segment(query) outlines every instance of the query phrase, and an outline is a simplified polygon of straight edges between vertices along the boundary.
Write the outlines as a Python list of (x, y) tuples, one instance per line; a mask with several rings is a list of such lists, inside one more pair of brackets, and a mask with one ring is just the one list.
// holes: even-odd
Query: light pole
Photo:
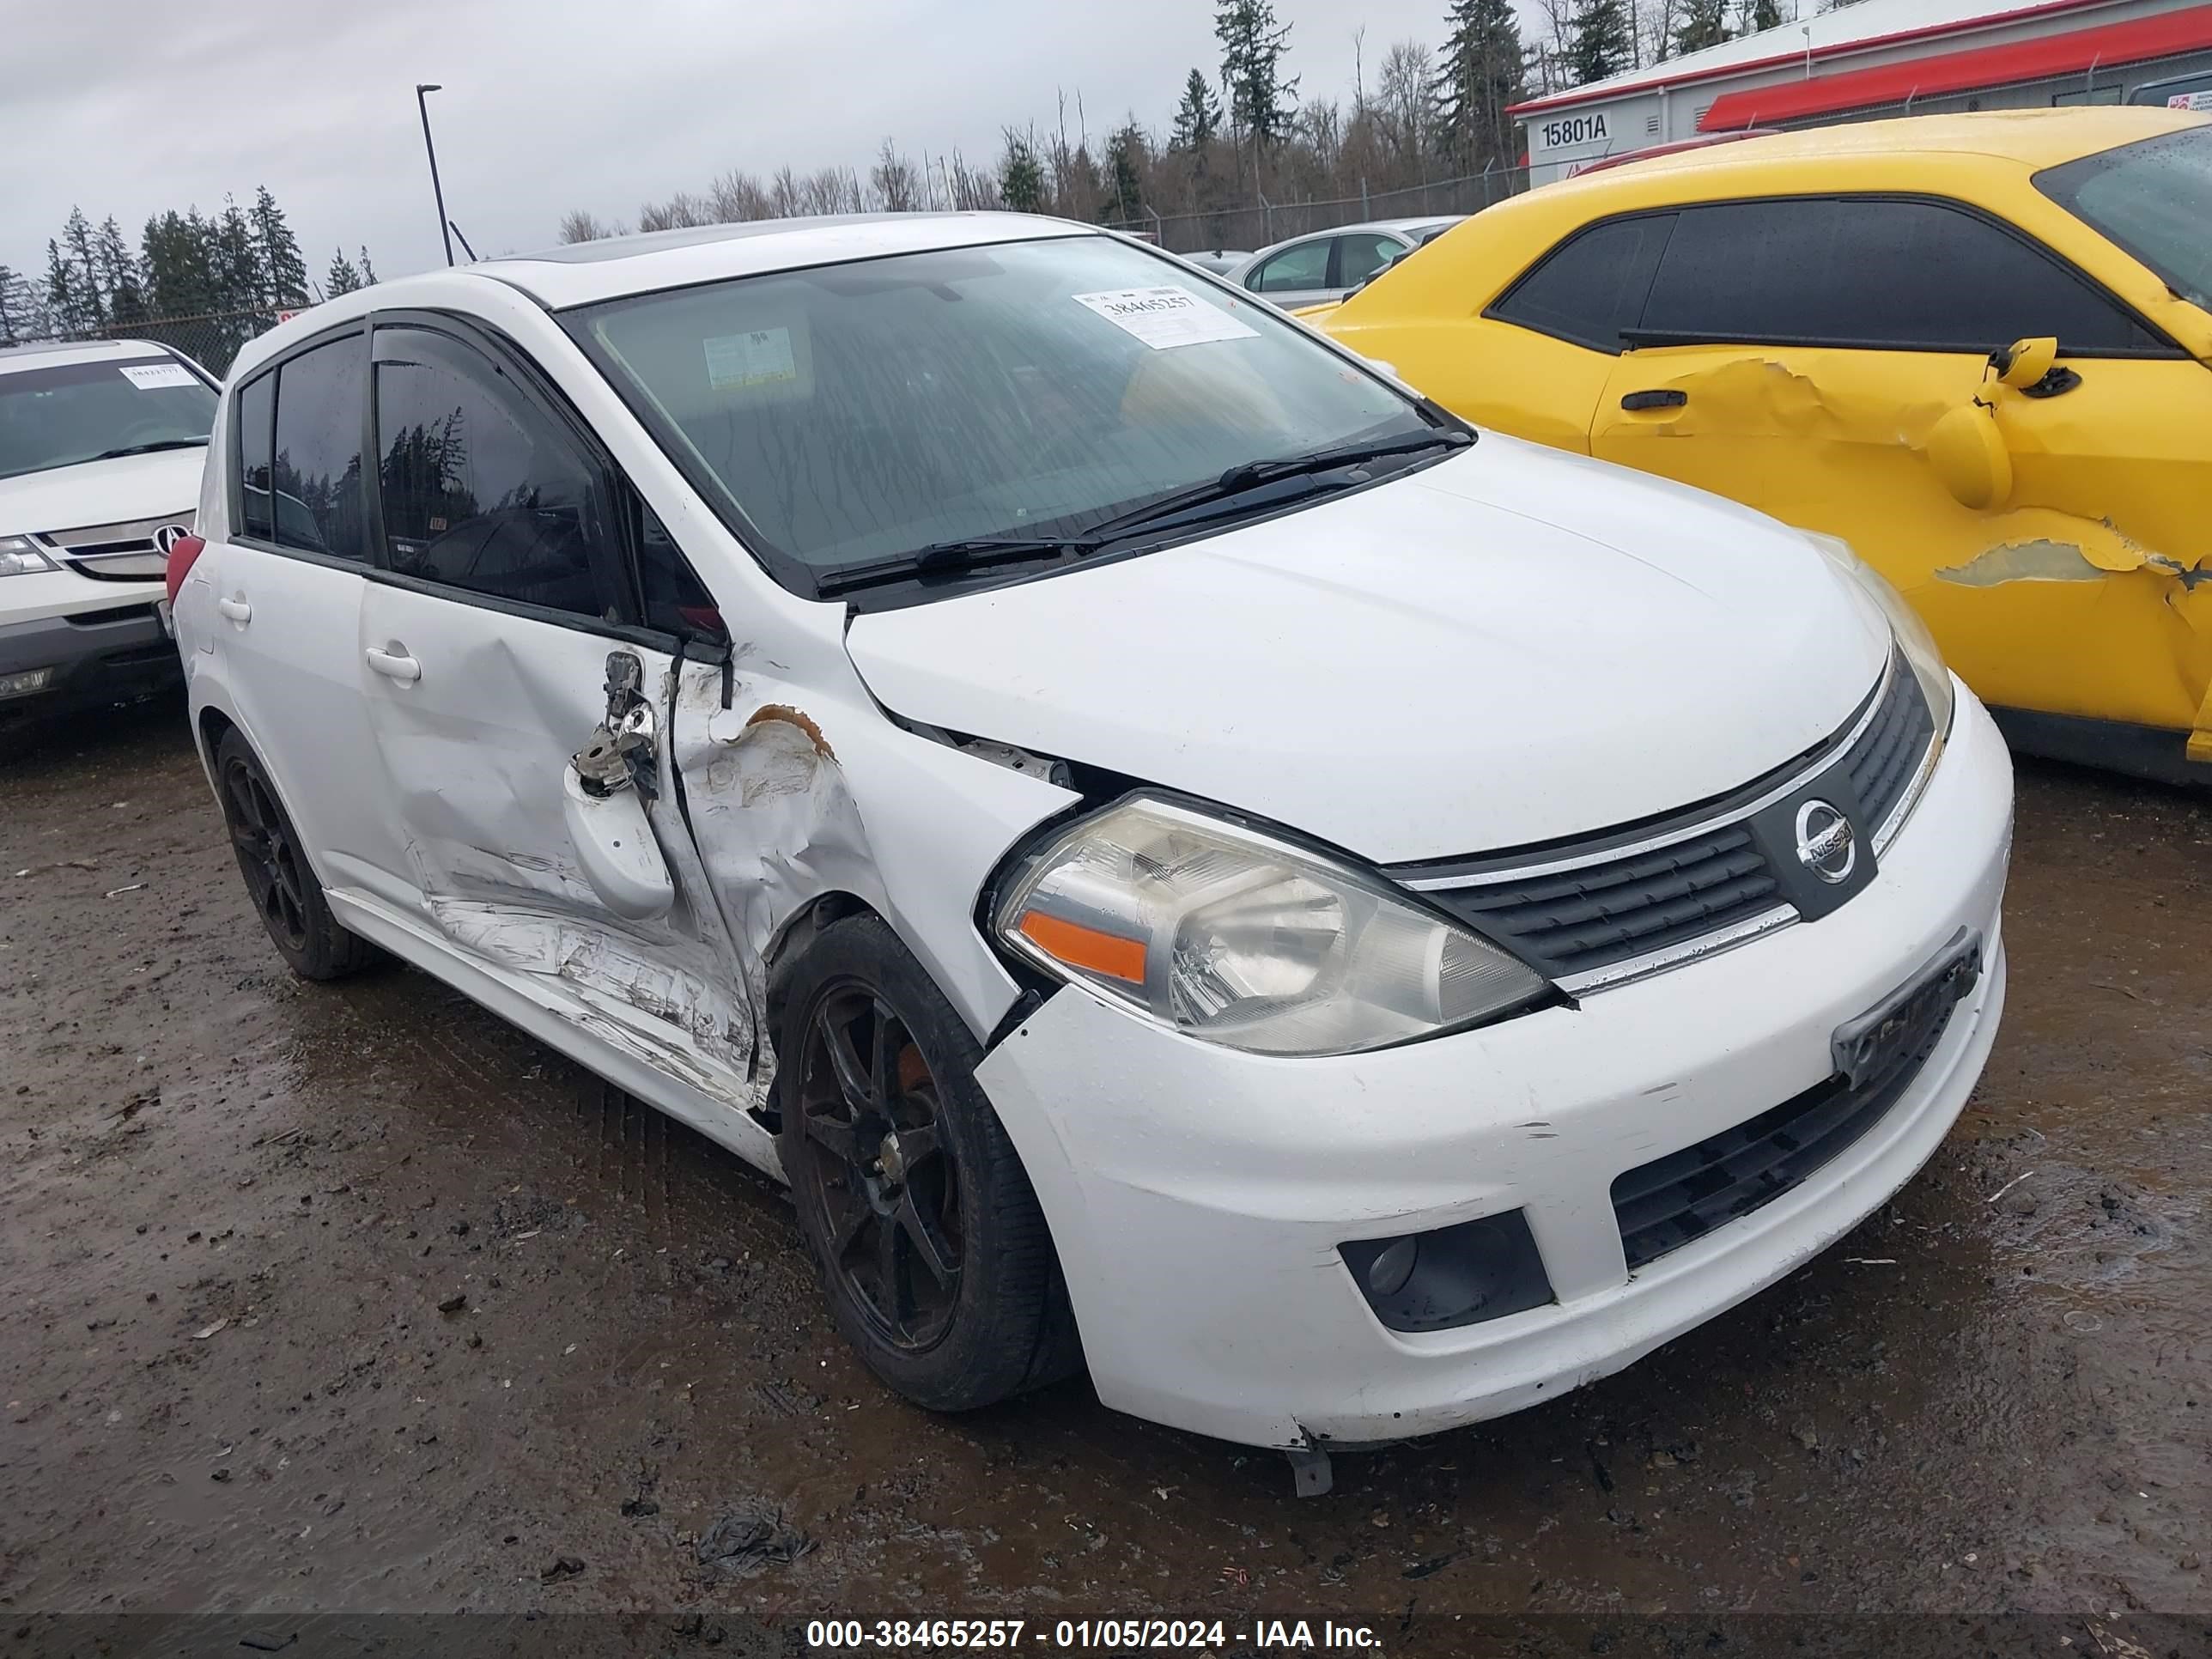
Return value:
[(440, 85), (433, 83), (417, 83), (416, 88), (423, 134), (447, 261), (449, 267), (454, 264), (452, 236), (443, 204), (442, 191), (427, 111), (427, 94), (441, 89)]

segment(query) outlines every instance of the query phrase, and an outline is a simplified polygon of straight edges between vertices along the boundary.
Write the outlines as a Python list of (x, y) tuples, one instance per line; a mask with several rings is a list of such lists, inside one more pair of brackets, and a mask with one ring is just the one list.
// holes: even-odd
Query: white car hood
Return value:
[(179, 520), (189, 520), (198, 506), (206, 450), (198, 447), (94, 462), (0, 479), (0, 535), (49, 532), (174, 514)]
[(1802, 537), (1762, 515), (1685, 487), (1485, 432), (1471, 451), (1405, 478), (1197, 543), (956, 599), (856, 617), (847, 638), (856, 667), (884, 707), (906, 718), (1110, 769), (1275, 820), (1383, 863), (1516, 848), (1623, 823), (1728, 792), (1807, 750), (1841, 726), (1871, 689), (1891, 649), (1887, 623)]

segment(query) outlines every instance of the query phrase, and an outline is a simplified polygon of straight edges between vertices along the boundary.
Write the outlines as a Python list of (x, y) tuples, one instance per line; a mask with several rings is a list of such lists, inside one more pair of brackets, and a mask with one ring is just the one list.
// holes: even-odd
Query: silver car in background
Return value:
[(1391, 264), (1459, 223), (1465, 215), (1372, 221), (1304, 235), (1272, 245), (1230, 273), (1230, 279), (1279, 307), (1288, 309), (1340, 301)]

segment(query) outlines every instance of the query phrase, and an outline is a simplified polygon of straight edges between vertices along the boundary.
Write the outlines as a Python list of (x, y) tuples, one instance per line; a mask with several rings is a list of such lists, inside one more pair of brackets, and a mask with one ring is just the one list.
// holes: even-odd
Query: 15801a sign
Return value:
[(1551, 149), (1607, 141), (1610, 137), (1607, 117), (1602, 112), (1583, 115), (1562, 117), (1542, 123), (1539, 131), (1542, 148)]

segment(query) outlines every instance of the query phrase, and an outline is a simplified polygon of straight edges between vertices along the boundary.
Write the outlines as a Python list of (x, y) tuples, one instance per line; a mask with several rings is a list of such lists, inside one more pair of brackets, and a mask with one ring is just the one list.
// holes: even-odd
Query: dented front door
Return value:
[[(702, 891), (668, 774), (665, 734), (672, 658), (615, 636), (510, 614), (391, 584), (374, 584), (363, 609), (365, 682), (391, 809), (397, 818), (424, 918), (449, 946), (568, 1014), (596, 1037), (741, 1109), (753, 1103), (754, 1020), (711, 899)], [(588, 781), (593, 748), (627, 723), (636, 761), (616, 756), (629, 777), (610, 788), (613, 768)], [(635, 663), (635, 702), (610, 696), (610, 657)], [(408, 665), (397, 678), (372, 665), (371, 651)], [(652, 899), (656, 871), (667, 896)]]

